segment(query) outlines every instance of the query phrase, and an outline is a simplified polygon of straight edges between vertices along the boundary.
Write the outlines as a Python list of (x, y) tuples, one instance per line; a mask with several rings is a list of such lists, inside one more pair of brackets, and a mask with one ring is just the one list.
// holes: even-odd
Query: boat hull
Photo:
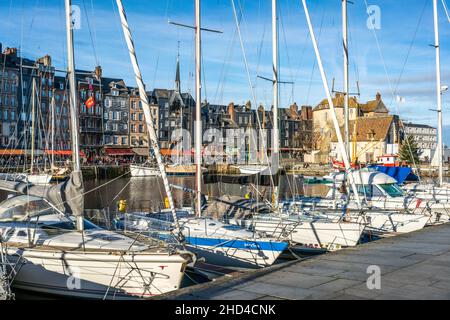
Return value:
[(195, 253), (198, 258), (204, 258), (208, 263), (221, 266), (245, 268), (253, 268), (266, 267), (272, 265), (278, 258), (285, 249), (287, 249), (288, 244), (281, 242), (257, 240), (235, 240), (215, 238), (210, 238), (190, 237), (185, 239), (188, 242), (187, 249)]
[(130, 165), (130, 173), (132, 177), (155, 177), (160, 176), (160, 172), (158, 169), (149, 167), (140, 166), (134, 165)]
[(10, 261), (15, 262), (19, 261), (19, 270), (12, 284), (13, 288), (39, 293), (61, 296), (95, 299), (128, 299), (145, 298), (171, 291), (176, 290), (180, 287), (187, 261), (181, 255), (129, 253), (125, 254), (118, 254), (87, 252), (73, 252), (27, 249), (16, 249), (8, 247), (8, 257)]

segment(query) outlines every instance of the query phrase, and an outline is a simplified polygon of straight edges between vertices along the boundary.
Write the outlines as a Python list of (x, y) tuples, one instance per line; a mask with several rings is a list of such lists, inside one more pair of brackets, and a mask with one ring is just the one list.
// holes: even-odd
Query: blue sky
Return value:
[[(349, 7), (349, 28), (350, 76), (351, 92), (356, 90), (356, 81), (359, 81), (362, 102), (374, 98), (378, 90), (392, 113), (400, 113), (404, 119), (436, 126), (436, 114), (428, 109), (436, 107), (435, 82), (435, 61), (434, 48), (428, 45), (434, 43), (432, 0), (367, 0), (368, 5), (378, 5), (381, 11), (381, 28), (374, 32), (367, 28), (366, 0), (355, 0)], [(194, 35), (192, 30), (169, 25), (168, 20), (193, 25), (194, 0), (124, 0), (145, 82), (148, 88), (172, 88), (174, 84), (177, 44), (180, 40), (182, 90), (193, 92), (194, 50)], [(203, 66), (204, 74), (203, 97), (213, 103), (243, 103), (251, 97), (230, 0), (202, 0), (202, 20), (204, 27), (222, 30), (223, 34), (203, 33)], [(20, 47), (24, 55), (32, 59), (49, 53), (53, 58), (54, 64), (61, 68), (65, 67), (64, 0), (0, 0), (0, 41), (5, 46)], [(280, 26), (280, 79), (287, 81), (294, 81), (294, 85), (281, 85), (281, 104), (286, 107), (291, 103), (315, 105), (325, 97), (300, 0), (279, 0)], [(92, 69), (98, 62), (103, 68), (105, 76), (123, 78), (128, 85), (135, 85), (131, 67), (120, 25), (115, 0), (73, 0), (73, 4), (80, 6), (82, 13), (81, 29), (75, 32), (76, 60), (77, 68)], [(271, 77), (271, 0), (240, 0), (243, 16), (241, 29), (257, 101), (267, 106), (271, 105), (271, 83), (256, 78), (257, 75)], [(341, 0), (309, 0), (309, 8), (330, 86), (334, 77), (336, 90), (342, 90)], [(450, 25), (439, 0), (442, 77), (442, 83), (450, 86)], [(450, 125), (450, 90), (444, 97), (444, 125)], [(405, 97), (405, 103), (396, 103), (395, 95)], [(450, 128), (444, 138), (450, 145)]]

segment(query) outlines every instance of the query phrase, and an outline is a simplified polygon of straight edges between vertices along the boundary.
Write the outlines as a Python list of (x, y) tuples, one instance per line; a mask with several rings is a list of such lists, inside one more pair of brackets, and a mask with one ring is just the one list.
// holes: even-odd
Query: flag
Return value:
[(86, 107), (89, 108), (93, 107), (95, 104), (95, 100), (93, 96), (92, 96), (88, 98), (85, 103)]
[(405, 103), (405, 98), (397, 95), (396, 99), (398, 103)]

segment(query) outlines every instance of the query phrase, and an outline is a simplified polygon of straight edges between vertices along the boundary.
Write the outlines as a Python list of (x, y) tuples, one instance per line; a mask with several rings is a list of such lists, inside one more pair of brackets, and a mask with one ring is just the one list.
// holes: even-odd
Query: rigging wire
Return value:
[[(99, 62), (97, 54), (97, 52), (94, 40), (93, 35), (91, 28), (89, 16), (87, 9), (85, 0), (83, 0), (83, 6), (86, 17), (87, 24), (92, 47), (95, 60), (96, 66), (99, 66)], [(92, 0), (91, 0), (91, 4), (92, 4)]]

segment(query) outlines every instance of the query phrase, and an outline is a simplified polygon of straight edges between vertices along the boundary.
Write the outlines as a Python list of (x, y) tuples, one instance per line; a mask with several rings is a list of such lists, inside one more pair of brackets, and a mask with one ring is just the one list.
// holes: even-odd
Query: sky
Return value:
[[(434, 38), (432, 0), (355, 0), (348, 6), (349, 28), (350, 91), (356, 94), (359, 82), (360, 101), (373, 100), (378, 91), (392, 114), (399, 114), (405, 120), (437, 126), (436, 113), (428, 109), (436, 109), (436, 72)], [(240, 23), (241, 34), (250, 74), (250, 83), (247, 76), (233, 11), (232, 0), (202, 0), (202, 27), (219, 30), (222, 34), (206, 32), (202, 33), (202, 99), (219, 104), (254, 102), (252, 88), (256, 102), (269, 108), (272, 104), (272, 83), (257, 77), (272, 77), (271, 0), (234, 0)], [(123, 0), (126, 10), (144, 80), (148, 89), (174, 87), (175, 69), (179, 42), (180, 52), (182, 91), (194, 92), (194, 33), (192, 29), (180, 27), (167, 23), (171, 21), (190, 25), (194, 25), (194, 0)], [(18, 47), (25, 57), (35, 58), (49, 53), (58, 69), (66, 68), (66, 51), (64, 9), (64, 0), (0, 0), (0, 41), (4, 47)], [(325, 96), (302, 5), (300, 0), (278, 0), (279, 23), (280, 81), (293, 82), (280, 85), (280, 106), (287, 107), (295, 101), (298, 105), (317, 105)], [(103, 67), (103, 76), (123, 78), (128, 86), (136, 86), (115, 0), (72, 0), (80, 8), (81, 18), (80, 29), (74, 31), (76, 68), (92, 70), (97, 64)], [(338, 91), (343, 91), (343, 64), (341, 0), (307, 0), (329, 86)], [(440, 37), (442, 85), (450, 85), (450, 26), (443, 4), (438, 0)], [(450, 90), (443, 94), (444, 140), (450, 145)], [(375, 29), (368, 28), (367, 20), (376, 16), (373, 5), (380, 10)], [(449, 10), (450, 1), (446, 0)]]

